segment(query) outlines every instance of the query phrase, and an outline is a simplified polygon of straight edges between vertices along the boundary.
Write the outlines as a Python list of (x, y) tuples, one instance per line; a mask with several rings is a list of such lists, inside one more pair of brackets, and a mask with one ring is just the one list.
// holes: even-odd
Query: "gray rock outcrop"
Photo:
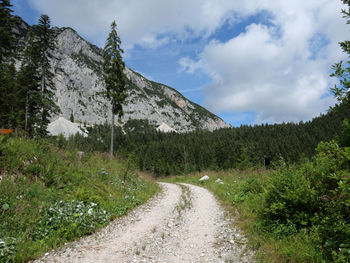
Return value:
[[(76, 31), (70, 28), (55, 28), (57, 35), (57, 47), (53, 54), (53, 58), (51, 62), (55, 77), (54, 82), (56, 87), (55, 94), (55, 99), (62, 112), (61, 115), (68, 120), (72, 114), (76, 122), (91, 124), (101, 124), (110, 121), (110, 103), (103, 97), (104, 85), (102, 70), (102, 50), (88, 42), (78, 35)], [(187, 99), (181, 94), (168, 86), (151, 81), (127, 67), (125, 70), (128, 80), (127, 87), (128, 96), (124, 108), (124, 115), (122, 118), (122, 122), (135, 119), (148, 120), (151, 125), (158, 126), (164, 123), (179, 132), (185, 132), (197, 129), (204, 129), (212, 131), (219, 128), (230, 127), (223, 120), (200, 106)], [(53, 119), (59, 118), (55, 115)]]

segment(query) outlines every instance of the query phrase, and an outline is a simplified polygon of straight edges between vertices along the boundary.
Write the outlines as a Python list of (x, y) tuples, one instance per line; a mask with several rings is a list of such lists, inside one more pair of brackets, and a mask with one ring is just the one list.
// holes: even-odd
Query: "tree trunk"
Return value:
[(41, 115), (40, 126), (41, 132), (43, 132), (44, 122), (44, 109), (43, 100), (44, 96), (45, 82), (45, 74), (44, 69), (42, 69), (43, 71), (42, 70), (41, 86)]
[(28, 94), (26, 97), (25, 113), (25, 130), (27, 133), (28, 125)]
[(114, 119), (113, 108), (112, 110), (112, 114), (111, 129), (111, 136), (110, 151), (110, 158), (113, 159), (113, 150), (114, 134)]

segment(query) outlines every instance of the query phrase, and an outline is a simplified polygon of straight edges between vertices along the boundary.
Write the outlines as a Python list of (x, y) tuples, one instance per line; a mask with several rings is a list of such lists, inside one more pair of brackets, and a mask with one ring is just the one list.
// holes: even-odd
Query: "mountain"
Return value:
[[(78, 122), (92, 124), (101, 124), (110, 121), (110, 105), (102, 95), (104, 88), (102, 65), (102, 49), (92, 44), (85, 40), (72, 28), (57, 28), (55, 27), (57, 46), (53, 53), (53, 58), (51, 64), (55, 75), (54, 82), (56, 87), (55, 96), (56, 102), (62, 112), (62, 116), (68, 120), (72, 114), (75, 121)], [(128, 97), (124, 106), (124, 115), (121, 120), (125, 123), (130, 120), (148, 120), (151, 125), (158, 126), (165, 124), (179, 132), (185, 132), (197, 129), (203, 129), (212, 131), (220, 128), (229, 127), (223, 120), (199, 105), (192, 102), (174, 89), (165, 85), (148, 80), (140, 74), (127, 67), (125, 71), (128, 79), (127, 84)], [(24, 36), (29, 27), (24, 21), (18, 29), (19, 33)], [(55, 120), (59, 116), (54, 116)]]

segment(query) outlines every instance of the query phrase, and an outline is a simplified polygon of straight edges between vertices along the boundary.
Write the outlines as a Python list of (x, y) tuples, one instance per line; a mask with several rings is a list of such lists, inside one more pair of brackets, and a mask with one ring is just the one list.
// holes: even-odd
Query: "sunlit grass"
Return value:
[(117, 159), (111, 160), (107, 154), (99, 153), (85, 153), (81, 159), (76, 150), (66, 151), (58, 148), (43, 140), (28, 140), (20, 138), (11, 138), (6, 141), (1, 141), (0, 148), (0, 174), (2, 178), (0, 186), (0, 262), (23, 262), (37, 257), (47, 251), (58, 247), (83, 235), (90, 234), (116, 217), (123, 216), (131, 209), (145, 202), (159, 190), (158, 185), (148, 177), (140, 176), (132, 169), (126, 167), (125, 162)]
[[(277, 238), (273, 234), (268, 232), (262, 227), (262, 223), (259, 217), (259, 212), (263, 207), (263, 194), (267, 183), (272, 173), (268, 170), (231, 170), (218, 172), (211, 171), (195, 173), (185, 176), (175, 176), (167, 178), (163, 178), (162, 181), (177, 183), (182, 182), (190, 183), (202, 186), (212, 191), (219, 201), (230, 213), (235, 219), (236, 226), (244, 232), (248, 239), (248, 247), (254, 251), (257, 262), (324, 262), (320, 252), (313, 242), (314, 236), (310, 236), (303, 232), (296, 233), (295, 235)], [(199, 180), (203, 175), (207, 175), (211, 178), (209, 180), (200, 182)], [(225, 184), (220, 184), (215, 182), (219, 177)]]

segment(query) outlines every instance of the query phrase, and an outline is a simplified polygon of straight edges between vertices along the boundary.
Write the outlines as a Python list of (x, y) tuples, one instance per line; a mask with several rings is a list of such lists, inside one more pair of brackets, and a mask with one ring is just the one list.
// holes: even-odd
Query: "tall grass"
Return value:
[[(186, 182), (204, 186), (213, 192), (218, 198), (235, 217), (237, 226), (244, 231), (249, 241), (248, 246), (256, 252), (256, 258), (258, 262), (350, 262), (350, 179), (349, 175), (350, 161), (350, 153), (349, 148), (341, 148), (333, 141), (328, 143), (320, 143), (315, 156), (312, 161), (306, 161), (300, 166), (288, 166), (282, 160), (274, 170), (245, 171), (207, 172), (169, 178), (164, 179), (171, 182)], [(209, 180), (200, 182), (199, 178), (206, 174), (210, 176)], [(215, 183), (216, 178), (221, 178), (224, 184)]]
[(83, 235), (90, 234), (116, 217), (124, 215), (131, 209), (147, 200), (159, 190), (156, 183), (144, 177), (137, 175), (127, 162), (116, 159), (111, 161), (107, 155), (102, 153), (84, 153), (81, 158), (76, 150), (62, 150), (54, 146), (45, 140), (31, 140), (20, 138), (10, 138), (0, 137), (0, 246), (0, 262), (23, 262), (37, 257), (46, 251), (58, 247), (67, 241), (71, 241)]

